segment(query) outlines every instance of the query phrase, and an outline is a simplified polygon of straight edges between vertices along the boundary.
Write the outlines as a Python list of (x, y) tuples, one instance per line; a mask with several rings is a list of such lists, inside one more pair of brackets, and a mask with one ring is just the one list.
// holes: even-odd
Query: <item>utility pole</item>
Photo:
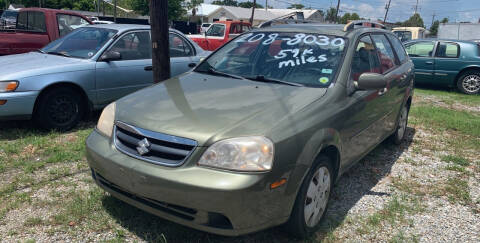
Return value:
[(417, 14), (418, 6), (418, 0), (416, 1), (415, 10), (415, 14)]
[(256, 6), (256, 0), (254, 0), (253, 3), (252, 11), (250, 19), (251, 26), (252, 25), (253, 27), (254, 13)]
[(340, 4), (340, 0), (338, 0), (337, 5), (335, 17), (335, 21), (337, 24), (338, 20), (338, 16)]
[(265, 11), (268, 11), (268, 0), (265, 0)]
[(390, 6), (391, 0), (389, 0), (388, 4), (386, 6), (386, 11), (384, 19), (384, 21), (383, 21), (385, 25), (387, 17)]
[(114, 21), (116, 24), (117, 12), (117, 0), (114, 0)]
[(150, 14), (152, 46), (152, 57), (153, 77), (154, 83), (158, 83), (167, 79), (170, 78), (170, 65), (169, 42), (168, 10), (168, 0), (150, 0)]
[(435, 12), (433, 12), (432, 17), (432, 21), (431, 26), (433, 26), (435, 17), (436, 16)]

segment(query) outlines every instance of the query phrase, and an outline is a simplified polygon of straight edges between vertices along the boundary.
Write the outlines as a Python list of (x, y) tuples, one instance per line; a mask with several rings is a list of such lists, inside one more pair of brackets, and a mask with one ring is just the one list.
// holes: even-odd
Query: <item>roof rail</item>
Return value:
[(386, 29), (386, 27), (382, 24), (375, 22), (374, 22), (367, 20), (355, 20), (350, 22), (345, 25), (343, 30), (346, 32), (346, 31), (350, 31), (354, 29), (356, 27), (366, 27), (377, 28)]

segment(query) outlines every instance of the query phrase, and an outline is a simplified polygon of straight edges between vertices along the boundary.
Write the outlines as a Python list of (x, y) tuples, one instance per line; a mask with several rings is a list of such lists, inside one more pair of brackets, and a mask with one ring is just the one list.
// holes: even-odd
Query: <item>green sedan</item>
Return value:
[(192, 71), (131, 94), (112, 103), (105, 108), (95, 129), (86, 140), (87, 156), (94, 180), (99, 186), (115, 197), (163, 218), (204, 231), (231, 236), (249, 233), (284, 224), (291, 233), (305, 238), (317, 230), (325, 213), (334, 183), (353, 165), (388, 137), (393, 144), (400, 144), (405, 136), (409, 111), (412, 101), (414, 77), (413, 65), (397, 36), (381, 28), (364, 27), (378, 24), (353, 22), (345, 26), (310, 23), (306, 24), (288, 24), (256, 29), (232, 40), (205, 59)]
[(405, 43), (405, 47), (407, 52), (413, 61), (415, 66), (416, 83), (448, 87), (457, 87), (458, 90), (466, 94), (478, 94), (480, 91), (480, 44), (472, 41), (448, 40), (433, 40), (425, 39), (423, 40), (417, 40)]

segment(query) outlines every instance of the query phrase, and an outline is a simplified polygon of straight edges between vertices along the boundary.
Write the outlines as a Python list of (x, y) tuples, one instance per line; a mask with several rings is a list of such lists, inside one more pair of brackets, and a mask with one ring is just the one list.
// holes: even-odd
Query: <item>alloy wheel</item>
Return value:
[(329, 197), (331, 184), (330, 174), (328, 168), (324, 166), (322, 166), (315, 172), (310, 182), (307, 190), (307, 194), (305, 200), (304, 209), (305, 221), (306, 225), (310, 227), (314, 227), (317, 225), (326, 209)]
[(480, 77), (479, 75), (471, 74), (473, 75), (469, 75), (463, 78), (462, 83), (463, 88), (467, 91), (471, 93), (475, 93), (479, 91), (480, 89)]

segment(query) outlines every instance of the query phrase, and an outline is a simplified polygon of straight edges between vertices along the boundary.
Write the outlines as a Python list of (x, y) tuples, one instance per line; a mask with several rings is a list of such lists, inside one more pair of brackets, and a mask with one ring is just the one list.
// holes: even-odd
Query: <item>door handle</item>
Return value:
[(385, 94), (388, 90), (389, 89), (385, 87), (385, 88), (382, 89), (378, 91), (378, 95), (381, 96)]
[(426, 61), (425, 64), (432, 65), (434, 63), (431, 61)]
[(147, 66), (143, 68), (145, 69), (143, 70), (148, 71), (152, 71), (153, 70), (153, 66)]
[(192, 68), (196, 66), (196, 63), (190, 63), (189, 62), (188, 67)]

